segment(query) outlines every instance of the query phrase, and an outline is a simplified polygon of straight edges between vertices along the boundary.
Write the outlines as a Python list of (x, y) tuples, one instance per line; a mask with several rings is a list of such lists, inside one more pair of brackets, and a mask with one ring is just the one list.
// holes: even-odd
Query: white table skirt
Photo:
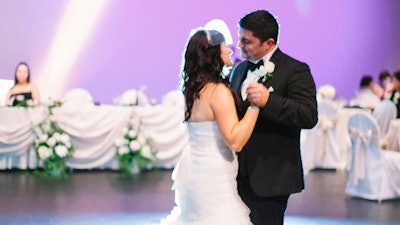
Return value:
[(387, 150), (400, 151), (400, 119), (395, 119), (391, 121), (390, 124), (388, 131), (385, 137), (388, 143), (386, 148)]
[[(323, 128), (318, 128), (323, 121), (323, 119), (319, 117), (319, 122), (313, 129), (307, 130), (302, 130), (301, 135), (301, 149), (304, 173), (306, 174), (311, 170), (320, 167), (322, 163), (325, 167), (320, 168), (327, 168), (346, 170), (349, 168), (349, 161), (351, 146), (351, 141), (348, 132), (348, 121), (350, 117), (356, 113), (365, 111), (366, 110), (355, 108), (343, 108), (338, 110), (331, 120), (333, 127), (329, 132), (335, 132), (335, 135), (322, 137), (329, 133), (324, 133)], [(337, 147), (324, 149), (324, 139), (328, 143), (328, 138), (336, 138), (330, 141), (337, 143)], [(326, 152), (328, 151), (336, 151), (334, 152)], [(321, 160), (321, 156), (325, 156)], [(327, 156), (331, 156), (328, 159)]]
[(10, 169), (14, 168), (23, 169), (27, 169), (36, 168), (37, 162), (35, 152), (33, 148), (33, 144), (35, 137), (32, 127), (32, 124), (41, 122), (45, 118), (47, 107), (23, 108), (18, 107), (14, 108), (2, 107), (0, 109), (0, 169)]
[[(53, 109), (54, 119), (70, 136), (75, 148), (73, 156), (67, 160), (67, 166), (76, 169), (85, 169), (102, 168), (119, 169), (118, 163), (114, 158), (116, 151), (113, 145), (116, 139), (122, 136), (122, 129), (128, 125), (132, 113), (142, 120), (143, 129), (151, 137), (154, 148), (157, 152), (157, 165), (163, 168), (173, 168), (178, 162), (181, 152), (187, 147), (188, 135), (183, 119), (184, 112), (182, 107), (178, 105), (129, 106), (102, 105), (98, 106), (87, 105), (78, 107), (64, 106)], [(35, 135), (30, 124), (39, 122), (44, 119), (47, 107), (42, 106), (33, 108), (0, 107), (0, 170), (16, 168), (21, 169), (33, 169), (39, 166), (33, 146)]]

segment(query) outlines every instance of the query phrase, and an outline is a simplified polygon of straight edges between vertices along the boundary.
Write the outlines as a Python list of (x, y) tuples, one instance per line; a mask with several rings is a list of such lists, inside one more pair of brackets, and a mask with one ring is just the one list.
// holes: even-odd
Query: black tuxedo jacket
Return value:
[[(261, 109), (255, 128), (248, 142), (239, 154), (239, 169), (238, 180), (245, 178), (249, 180), (252, 187), (255, 193), (262, 197), (268, 197), (286, 195), (293, 193), (299, 192), (304, 189), (304, 184), (302, 164), (300, 150), (300, 132), (302, 128), (312, 128), (317, 122), (318, 118), (316, 96), (316, 87), (308, 65), (297, 60), (283, 53), (278, 48), (271, 58), (271, 60), (275, 65), (272, 77), (266, 80), (263, 84), (272, 91), (265, 107)], [(244, 61), (235, 67), (232, 72), (230, 83), (232, 89), (241, 97), (240, 91), (242, 83), (247, 75), (248, 61)], [(249, 103), (246, 100), (243, 105), (243, 112), (247, 108)]]

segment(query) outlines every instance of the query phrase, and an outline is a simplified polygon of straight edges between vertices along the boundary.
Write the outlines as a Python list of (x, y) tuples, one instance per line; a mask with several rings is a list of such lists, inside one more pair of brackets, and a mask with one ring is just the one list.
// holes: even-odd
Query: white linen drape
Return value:
[[(187, 146), (188, 136), (187, 129), (183, 121), (183, 104), (166, 104), (142, 106), (127, 106), (105, 105), (96, 106), (92, 104), (64, 104), (64, 106), (53, 108), (53, 118), (58, 124), (70, 136), (75, 149), (72, 157), (67, 160), (67, 166), (77, 169), (107, 168), (114, 169), (119, 169), (118, 161), (114, 158), (116, 151), (114, 147), (115, 140), (123, 135), (123, 128), (128, 126), (131, 116), (138, 116), (142, 122), (143, 130), (152, 140), (153, 147), (157, 152), (157, 165), (162, 168), (173, 168), (178, 162), (182, 152)], [(6, 107), (0, 108), (0, 170), (16, 168), (23, 169), (33, 169), (39, 167), (33, 147), (35, 136), (31, 125), (42, 121), (48, 112), (46, 105), (33, 108), (26, 108)]]
[(157, 151), (158, 164), (165, 168), (172, 168), (177, 164), (182, 153), (188, 146), (188, 134), (186, 124), (184, 124), (184, 108), (180, 105), (159, 105), (157, 106), (148, 106), (135, 108), (135, 111), (141, 119), (143, 127), (150, 135), (153, 142), (153, 146)]
[(21, 169), (28, 169), (36, 168), (37, 162), (35, 152), (33, 148), (33, 143), (36, 136), (31, 125), (40, 123), (45, 117), (47, 113), (47, 107), (41, 106), (31, 108), (17, 107), (12, 108), (6, 107), (0, 108), (0, 116), (1, 120), (0, 125), (0, 170), (16, 168)]
[(391, 121), (390, 124), (388, 131), (384, 138), (384, 140), (387, 140), (387, 147), (385, 147), (389, 150), (398, 151), (400, 151), (400, 119), (395, 119)]
[(80, 169), (86, 169), (98, 167), (110, 161), (114, 158), (116, 149), (112, 147), (116, 139), (116, 138), (122, 136), (122, 129), (127, 126), (132, 112), (132, 108), (117, 106), (102, 105), (100, 106), (87, 105), (83, 107), (66, 107), (62, 106), (58, 108), (53, 109), (55, 119), (58, 124), (66, 133), (70, 135), (72, 142), (75, 147), (75, 151), (72, 157), (67, 160), (66, 165), (69, 167)]

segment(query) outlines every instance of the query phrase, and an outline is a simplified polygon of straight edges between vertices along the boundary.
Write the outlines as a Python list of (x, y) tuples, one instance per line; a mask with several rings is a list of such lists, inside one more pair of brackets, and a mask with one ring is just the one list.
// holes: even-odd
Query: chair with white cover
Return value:
[(335, 87), (329, 84), (321, 86), (318, 88), (317, 95), (318, 95), (320, 99), (328, 99), (332, 100), (334, 99), (336, 94), (336, 90)]
[(392, 101), (388, 100), (384, 100), (373, 110), (373, 115), (375, 118), (379, 127), (381, 136), (385, 136), (387, 134), (390, 124), (390, 122), (394, 119), (396, 119), (397, 114), (397, 110), (395, 105)]
[(125, 91), (124, 91), (122, 95), (118, 98), (118, 100), (117, 104), (119, 105), (123, 105), (127, 106), (132, 105), (137, 105), (138, 101), (138, 91), (135, 89), (129, 89)]
[(94, 102), (92, 96), (88, 90), (81, 88), (75, 88), (70, 90), (65, 94), (64, 99), (63, 106), (74, 107), (78, 107), (94, 106)]
[(182, 91), (178, 90), (173, 90), (171, 91), (170, 91), (166, 94), (163, 96), (162, 100), (162, 104), (165, 105), (174, 105), (179, 106), (183, 108), (185, 104), (185, 99), (183, 94)]
[(379, 145), (380, 133), (375, 118), (370, 114), (366, 112), (360, 112), (351, 116), (348, 121), (348, 130), (351, 141), (351, 153), (350, 166), (348, 174), (348, 179), (346, 185), (345, 193), (349, 196), (357, 197), (370, 200), (376, 200), (380, 202), (383, 200), (400, 198), (400, 153), (394, 151), (382, 150)]
[(138, 106), (147, 106), (151, 105), (151, 103), (144, 91), (146, 89), (142, 88), (141, 88), (138, 93)]
[(336, 129), (337, 115), (338, 109), (335, 103), (330, 99), (326, 99), (322, 98), (318, 103), (318, 112), (319, 116), (317, 125), (319, 130), (318, 133), (318, 143), (315, 158), (316, 168), (333, 169), (344, 169), (340, 167), (343, 163), (341, 161), (342, 158), (341, 155), (336, 134)]
[(303, 129), (301, 130), (300, 141), (301, 155), (303, 167), (303, 172), (305, 177), (312, 169), (315, 169), (315, 158), (317, 146), (318, 130), (317, 126), (316, 126), (311, 129)]
[(337, 112), (338, 110), (335, 103), (331, 99), (321, 98), (318, 102), (318, 122), (316, 126), (309, 130), (302, 130), (301, 137), (301, 143), (303, 166), (306, 175), (308, 171), (316, 168), (331, 169), (343, 169), (341, 159), (342, 159), (336, 135), (336, 128)]
[(8, 80), (4, 79), (0, 79), (0, 106), (2, 106), (6, 105), (6, 96), (8, 91), (12, 88), (14, 84), (14, 80), (10, 79)]
[(116, 104), (120, 105), (129, 106), (137, 105), (138, 106), (144, 106), (151, 105), (147, 96), (144, 92), (145, 87), (141, 87), (139, 90), (135, 89), (129, 89), (125, 91), (124, 92), (117, 100)]

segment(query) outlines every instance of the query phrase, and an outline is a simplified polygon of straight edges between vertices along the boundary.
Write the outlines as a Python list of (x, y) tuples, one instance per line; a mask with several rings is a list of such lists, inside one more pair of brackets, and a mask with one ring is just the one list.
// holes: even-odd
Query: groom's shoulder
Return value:
[(304, 63), (304, 62), (298, 59), (298, 58), (281, 51), (278, 49), (276, 52), (276, 54), (279, 60), (280, 59), (288, 62), (297, 63)]
[(277, 54), (279, 54), (280, 61), (284, 64), (289, 65), (291, 65), (295, 67), (302, 66), (309, 67), (307, 63), (298, 59), (297, 57), (294, 57), (285, 53), (281, 51)]

